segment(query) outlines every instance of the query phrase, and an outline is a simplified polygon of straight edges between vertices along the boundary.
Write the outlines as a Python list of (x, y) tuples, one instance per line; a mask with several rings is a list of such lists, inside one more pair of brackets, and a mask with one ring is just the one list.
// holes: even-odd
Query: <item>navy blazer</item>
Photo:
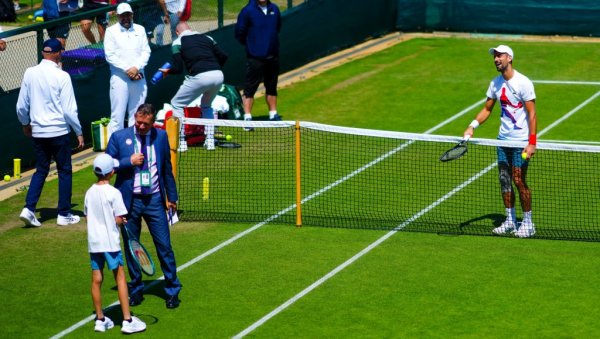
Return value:
[[(115, 159), (119, 161), (119, 167), (115, 169), (117, 175), (114, 187), (120, 190), (127, 210), (131, 211), (133, 200), (133, 192), (135, 173), (135, 166), (131, 164), (130, 158), (135, 152), (134, 145), (135, 143), (134, 126), (112, 133), (105, 152)], [(155, 149), (160, 192), (166, 208), (166, 199), (170, 202), (178, 202), (178, 195), (170, 158), (170, 150), (168, 138), (165, 131), (154, 128), (150, 130), (150, 141)]]

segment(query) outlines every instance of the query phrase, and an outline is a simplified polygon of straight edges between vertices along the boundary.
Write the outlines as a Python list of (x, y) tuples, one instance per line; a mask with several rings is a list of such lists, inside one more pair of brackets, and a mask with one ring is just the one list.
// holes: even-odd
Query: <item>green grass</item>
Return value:
[[(570, 337), (587, 338), (600, 336), (597, 314), (600, 253), (598, 243), (514, 239), (498, 237), (451, 236), (401, 231), (353, 263), (250, 334), (259, 338), (290, 337), (310, 338), (321, 337)], [(146, 292), (146, 302), (132, 310), (149, 324), (148, 330), (139, 337), (165, 338), (180, 337), (224, 338), (237, 334), (387, 233), (377, 230), (290, 226), (269, 223), (181, 271), (182, 303), (177, 310), (165, 310), (160, 285)], [(408, 41), (366, 58), (357, 60), (280, 91), (280, 111), (286, 120), (298, 119), (338, 125), (421, 133), (484, 97), (487, 84), (496, 73), (486, 49), (502, 41), (450, 39), (419, 39)], [(0, 203), (0, 264), (4, 269), (0, 277), (0, 295), (6, 308), (0, 316), (0, 336), (9, 338), (50, 337), (92, 314), (85, 223), (62, 228), (55, 226), (57, 182), (48, 182), (39, 204), (44, 225), (38, 229), (22, 228), (17, 216), (25, 199), (23, 193)], [(516, 54), (515, 68), (535, 80), (563, 80), (598, 81), (600, 72), (595, 65), (599, 53), (588, 43), (561, 43), (510, 42)], [(172, 228), (172, 239), (179, 266), (188, 262), (255, 224), (234, 222), (181, 222)], [(599, 90), (593, 86), (536, 85), (540, 131)], [(591, 125), (598, 115), (598, 105), (591, 103), (543, 136), (548, 138), (600, 141), (600, 135)], [(83, 195), (94, 179), (89, 170), (74, 174), (74, 211), (81, 213)], [(460, 135), (478, 109), (439, 130), (439, 134)], [(485, 212), (502, 214), (502, 210), (487, 210), (499, 205), (499, 196), (489, 196), (473, 203)], [(115, 285), (108, 273), (102, 296), (106, 306), (116, 300)], [(499, 124), (495, 118), (477, 129), (478, 137), (494, 138)], [(78, 338), (97, 337), (90, 322), (69, 335)], [(239, 194), (272, 195), (270, 189), (257, 190), (250, 192), (231, 192), (232, 198)], [(214, 170), (231, 171), (225, 162), (216, 162)], [(103, 334), (104, 338), (120, 336), (119, 327)], [(218, 152), (198, 161), (217, 161)], [(120, 319), (119, 310), (109, 310), (108, 315)], [(149, 243), (149, 235), (144, 231), (142, 240)], [(257, 100), (256, 111), (265, 105)], [(329, 173), (330, 178), (338, 178), (337, 173)], [(235, 163), (242, 168), (251, 164)]]

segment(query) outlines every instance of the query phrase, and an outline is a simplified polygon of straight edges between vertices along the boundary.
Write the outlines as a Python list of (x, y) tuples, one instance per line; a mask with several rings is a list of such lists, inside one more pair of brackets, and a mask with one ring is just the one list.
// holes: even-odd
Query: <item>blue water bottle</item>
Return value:
[[(162, 73), (159, 69), (153, 76), (151, 80), (152, 85), (153, 84), (157, 84), (163, 77), (163, 71)], [(169, 62), (165, 62), (162, 67), (159, 68), (163, 69), (169, 69), (171, 68), (171, 64)]]

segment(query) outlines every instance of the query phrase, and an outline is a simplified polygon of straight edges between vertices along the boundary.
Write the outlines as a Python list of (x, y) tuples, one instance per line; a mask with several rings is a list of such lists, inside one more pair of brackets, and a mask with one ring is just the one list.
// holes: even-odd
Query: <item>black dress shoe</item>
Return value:
[(129, 305), (132, 306), (137, 306), (141, 304), (144, 299), (143, 295), (138, 293), (139, 294), (134, 294), (130, 295), (129, 301)]
[(176, 308), (179, 306), (180, 302), (178, 295), (172, 295), (174, 296), (169, 296), (166, 300), (166, 307), (170, 309)]

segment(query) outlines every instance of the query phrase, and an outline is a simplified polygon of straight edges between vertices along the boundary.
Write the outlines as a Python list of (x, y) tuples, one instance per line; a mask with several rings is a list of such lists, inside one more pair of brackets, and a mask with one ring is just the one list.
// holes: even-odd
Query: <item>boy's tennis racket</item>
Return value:
[(127, 233), (128, 243), (130, 252), (136, 263), (145, 274), (151, 276), (155, 274), (155, 265), (150, 255), (144, 246), (137, 240), (135, 236), (131, 233), (126, 224), (123, 225)]
[(465, 135), (463, 140), (456, 145), (452, 148), (447, 151), (440, 157), (440, 161), (445, 162), (458, 159), (462, 157), (463, 155), (467, 153), (468, 149), (467, 148), (467, 143), (470, 138), (470, 135)]

